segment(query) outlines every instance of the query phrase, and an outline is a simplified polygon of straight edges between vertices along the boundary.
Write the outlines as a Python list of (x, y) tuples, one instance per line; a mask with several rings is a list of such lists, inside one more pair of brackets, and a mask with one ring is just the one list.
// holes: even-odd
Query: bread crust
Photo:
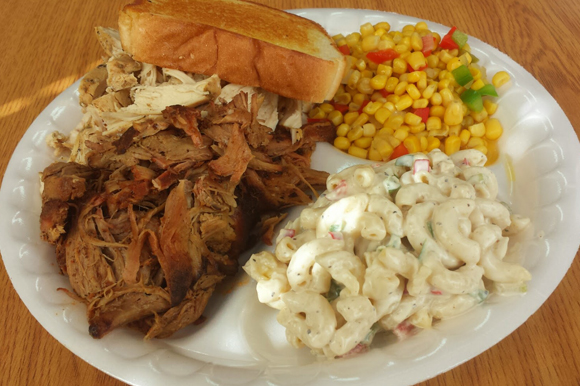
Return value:
[[(170, 11), (166, 16), (145, 11), (147, 3), (140, 2), (126, 6), (121, 10), (119, 18), (119, 30), (123, 47), (135, 60), (184, 71), (209, 75), (216, 74), (222, 79), (232, 83), (260, 87), (286, 97), (314, 102), (320, 102), (331, 99), (339, 86), (345, 66), (345, 59), (336, 48), (331, 38), (324, 32), (329, 44), (339, 54), (327, 59), (284, 47), (280, 44), (276, 44), (210, 25), (176, 18)], [(313, 22), (307, 21), (312, 24), (314, 29), (323, 28)], [(243, 25), (238, 22), (235, 29), (239, 32)], [(252, 3), (258, 13), (261, 6)], [(291, 14), (303, 23), (307, 20)], [(289, 19), (285, 17), (280, 21), (286, 23)], [(316, 47), (305, 47), (316, 51)], [(252, 31), (246, 35), (257, 34)], [(192, 0), (188, 5), (195, 4)]]

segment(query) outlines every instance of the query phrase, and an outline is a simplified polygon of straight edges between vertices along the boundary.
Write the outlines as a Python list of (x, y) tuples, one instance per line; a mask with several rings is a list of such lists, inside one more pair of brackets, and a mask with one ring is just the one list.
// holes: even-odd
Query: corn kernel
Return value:
[(468, 116), (464, 116), (464, 118), (461, 124), (462, 126), (467, 127), (468, 127), (474, 124), (475, 122), (473, 118), (469, 115)]
[(339, 34), (332, 36), (333, 40), (338, 41), (345, 38), (342, 34)]
[(421, 131), (414, 133), (415, 137), (416, 135), (418, 139), (419, 137), (419, 139), (423, 137), (427, 138), (429, 134), (429, 132), (425, 130), (424, 130), (422, 131)]
[(408, 130), (402, 129), (404, 128), (399, 128), (394, 132), (393, 136), (401, 141), (403, 141), (406, 139), (409, 134)]
[(393, 105), (395, 104), (389, 101), (387, 101), (384, 105), (384, 107), (392, 112), (394, 112), (396, 111), (396, 107)]
[(395, 45), (394, 49), (397, 53), (401, 54), (406, 52), (409, 51), (409, 46), (405, 44), (402, 43)]
[(371, 79), (370, 86), (375, 90), (380, 90), (385, 88), (387, 81), (388, 77), (385, 75), (376, 75)]
[(429, 55), (426, 59), (427, 65), (431, 68), (436, 68), (439, 63), (439, 57), (436, 55)]
[(355, 63), (355, 67), (360, 71), (362, 71), (366, 69), (366, 63), (364, 59), (358, 59)]
[(409, 25), (405, 25), (402, 29), (403, 34), (405, 32), (411, 32), (411, 33), (415, 31), (415, 26), (408, 24)]
[(386, 87), (385, 85), (385, 90), (391, 93), (393, 93), (395, 89), (399, 82), (399, 79), (395, 77), (389, 77), (387, 80)]
[(385, 39), (384, 40), (382, 36), (377, 47), (378, 50), (395, 49), (393, 48), (397, 45), (391, 40)]
[(497, 110), (498, 106), (497, 104), (489, 100), (485, 99), (483, 102), (484, 109), (487, 111), (488, 115), (489, 116), (493, 115)]
[(461, 109), (461, 103), (457, 102), (451, 102), (445, 111), (445, 115), (443, 116), (443, 120), (448, 126), (459, 125), (463, 120), (463, 112)]
[(482, 137), (484, 136), (486, 132), (485, 125), (482, 123), (478, 123), (468, 127), (472, 137)]
[(487, 147), (483, 145), (479, 145), (481, 146), (477, 146), (472, 149), (477, 150), (481, 152), (485, 155), (487, 155), (488, 151)]
[(358, 139), (353, 142), (354, 145), (363, 149), (367, 149), (370, 147), (372, 140), (372, 138), (370, 137), (364, 137), (364, 136)]
[(451, 56), (448, 50), (441, 50), (439, 54), (439, 58), (441, 62), (445, 63), (445, 66), (452, 58), (453, 60), (453, 58), (452, 54)]
[(409, 153), (413, 153), (420, 152), (421, 150), (421, 146), (419, 138), (413, 135), (409, 135), (403, 142), (403, 143), (405, 147), (409, 152)]
[[(441, 95), (443, 107), (444, 106), (448, 108), (450, 104), (454, 102), (454, 96), (450, 89), (446, 88), (445, 88), (438, 93)], [(458, 105), (461, 110), (461, 104), (458, 104)]]
[(421, 151), (425, 152), (427, 149), (428, 145), (428, 141), (427, 137), (423, 137), (425, 136), (418, 138), (420, 139), (420, 143)]
[(410, 97), (414, 99), (412, 100), (418, 100), (421, 96), (421, 94), (417, 88), (414, 84), (408, 84), (405, 89)]
[(388, 141), (382, 138), (376, 138), (373, 140), (372, 147), (373, 147), (378, 151), (381, 156), (383, 160), (388, 160), (392, 154), (394, 150), (394, 149)]
[(414, 114), (410, 112), (408, 112), (405, 114), (404, 121), (405, 123), (411, 126), (420, 124), (422, 120), (422, 118), (421, 117)]
[(400, 100), (400, 98), (399, 96), (394, 94), (391, 94), (387, 96), (387, 102), (389, 102), (394, 105), (396, 103)]
[(358, 125), (356, 126), (352, 126), (350, 131), (348, 132), (346, 137), (352, 142), (362, 137), (363, 135), (363, 130), (362, 126)]
[(503, 133), (503, 129), (501, 124), (499, 120), (495, 118), (490, 118), (485, 122), (485, 126), (486, 130), (485, 137), (486, 138), (490, 140), (495, 140), (499, 138)]
[(427, 137), (427, 147), (426, 151), (429, 152), (437, 148), (439, 148), (440, 144), (441, 144), (439, 139), (434, 137)]
[(385, 101), (386, 103), (386, 98), (382, 96), (383, 95), (379, 92), (375, 92), (371, 95), (370, 99), (371, 101), (375, 102), (379, 101), (382, 105)]
[(432, 32), (433, 38), (434, 36), (435, 46), (436, 46), (435, 49), (438, 46), (441, 40), (441, 36), (436, 32)]
[(381, 124), (385, 124), (384, 123), (389, 117), (392, 113), (392, 111), (385, 107), (381, 107), (376, 111), (374, 116), (377, 121)]
[(361, 38), (361, 34), (357, 32), (347, 35), (345, 38), (349, 47), (355, 46), (360, 40)]
[(389, 135), (393, 135), (395, 130), (393, 128), (389, 127), (382, 127), (377, 133), (375, 137), (375, 138), (379, 137), (383, 138), (387, 138)]
[(363, 125), (363, 136), (366, 137), (373, 137), (376, 133), (376, 127), (374, 124), (370, 123), (367, 123)]
[(352, 98), (352, 102), (359, 105), (362, 105), (364, 101), (368, 99), (368, 96), (362, 93), (356, 93)]
[(381, 28), (375, 28), (375, 30), (374, 35), (379, 36), (380, 36), (384, 35), (387, 31)]
[(405, 93), (408, 83), (404, 81), (398, 83), (393, 92), (396, 95), (401, 96)]
[(328, 103), (322, 103), (319, 107), (321, 110), (328, 114), (329, 113), (333, 111), (334, 111), (334, 106)]
[(340, 111), (334, 110), (335, 111), (331, 111), (327, 116), (327, 117), (332, 123), (335, 127), (338, 126), (343, 123), (343, 115)]
[(409, 83), (408, 79), (409, 77), (409, 73), (404, 73), (399, 76), (399, 82), (405, 82)]
[(457, 136), (449, 136), (449, 137), (445, 139), (445, 150), (444, 152), (449, 156), (459, 151), (461, 142), (460, 138)]
[(351, 102), (352, 98), (352, 96), (348, 93), (342, 93), (340, 94), (336, 94), (333, 99), (334, 101), (335, 102), (339, 104), (347, 105)]
[(386, 137), (387, 140), (392, 147), (395, 148), (401, 144), (403, 142), (391, 135)]
[(422, 94), (423, 98), (429, 99), (433, 95), (437, 88), (437, 86), (433, 84), (430, 85), (429, 85), (423, 90)]
[(416, 32), (414, 32), (411, 36), (410, 38), (411, 42), (411, 48), (416, 51), (422, 51), (423, 47), (423, 42), (421, 36)]
[(441, 129), (441, 121), (440, 117), (434, 116), (430, 116), (427, 120), (426, 125), (426, 129), (430, 131), (431, 130), (437, 130)]
[(351, 112), (357, 111), (359, 110), (361, 106), (358, 104), (354, 103), (350, 103), (348, 107), (350, 113)]
[(469, 148), (473, 148), (477, 146), (484, 146), (484, 143), (482, 138), (478, 137), (471, 137), (467, 143), (467, 147)]
[(336, 130), (336, 135), (340, 137), (346, 137), (347, 134), (351, 127), (349, 124), (343, 123), (339, 125)]
[(389, 31), (391, 27), (389, 23), (387, 22), (380, 22), (374, 25), (375, 30), (376, 29), (383, 29), (388, 32)]
[(379, 152), (372, 146), (368, 149), (368, 159), (374, 161), (383, 161), (383, 159)]
[(448, 129), (448, 135), (451, 136), (459, 136), (461, 129), (461, 125), (459, 124), (457, 125), (453, 125), (451, 126), (447, 125)]
[(459, 58), (455, 57), (456, 58), (452, 58), (447, 64), (446, 69), (450, 72), (461, 66), (462, 64)]
[(416, 125), (412, 125), (411, 124), (409, 132), (416, 134), (425, 131), (426, 126), (425, 123), (422, 122)]
[(498, 71), (492, 78), (492, 83), (497, 89), (507, 83), (510, 79), (510, 75), (505, 71)]
[(404, 74), (407, 70), (407, 62), (399, 57), (400, 58), (395, 58), (393, 61), (393, 73), (400, 74)]
[(368, 150), (360, 148), (360, 147), (353, 145), (351, 145), (348, 149), (348, 154), (352, 155), (359, 158), (366, 159), (368, 154)]
[(475, 112), (473, 110), (470, 114), (475, 121), (478, 122), (483, 122), (484, 119), (487, 118), (487, 111), (484, 109), (483, 108), (480, 112)]
[(399, 101), (395, 103), (395, 106), (398, 111), (402, 111), (412, 106), (413, 100), (409, 95), (405, 94), (406, 95), (403, 95)]
[(394, 129), (398, 128), (403, 124), (404, 120), (404, 116), (401, 114), (392, 114), (388, 119), (386, 124), (385, 125), (389, 127)]
[(363, 112), (368, 115), (370, 116), (375, 114), (378, 109), (382, 107), (382, 103), (378, 102), (370, 102), (363, 108)]
[(355, 127), (356, 126), (361, 126), (368, 122), (369, 116), (369, 115), (363, 112), (363, 113), (360, 114), (351, 125), (351, 126)]
[(366, 36), (362, 39), (361, 46), (361, 47), (364, 52), (368, 52), (377, 49), (380, 38), (379, 36), (371, 35), (367, 36)]
[(442, 118), (444, 117), (445, 111), (446, 110), (444, 106), (439, 105), (435, 105), (430, 108), (430, 116)]
[(424, 98), (422, 98), (414, 101), (412, 107), (415, 109), (424, 108), (428, 107), (429, 103), (429, 100)]
[(387, 78), (391, 76), (392, 74), (392, 68), (393, 67), (382, 64), (379, 64), (377, 68), (376, 73), (378, 75), (385, 75)]
[(473, 90), (478, 90), (482, 88), (485, 84), (482, 79), (478, 79), (472, 83), (471, 88)]
[(366, 69), (362, 71), (361, 72), (361, 78), (369, 78), (369, 79), (373, 77), (374, 76), (373, 71), (370, 70), (370, 69)]
[(421, 51), (417, 51), (412, 53), (408, 56), (406, 60), (409, 65), (415, 71), (419, 70), (419, 68), (424, 67), (427, 63), (423, 53)]
[[(435, 92), (429, 99), (432, 105), (434, 106), (438, 106), (442, 104), (442, 98), (440, 93), (439, 92)], [(441, 107), (443, 107), (442, 105)]]
[(370, 85), (371, 79), (366, 77), (362, 77), (359, 81), (357, 85), (357, 90), (362, 93), (370, 95), (374, 91)]
[(415, 26), (415, 30), (417, 31), (424, 30), (428, 30), (428, 26), (426, 22), (422, 21), (420, 22), (418, 22)]
[(341, 136), (340, 137), (336, 137), (334, 141), (334, 146), (339, 149), (342, 150), (347, 150), (349, 147), (351, 143), (350, 140), (345, 137)]
[(421, 70), (420, 74), (420, 78), (416, 85), (419, 90), (422, 91), (427, 87), (427, 77), (425, 72)]
[(363, 38), (367, 36), (373, 35), (375, 31), (375, 27), (373, 27), (373, 25), (368, 22), (362, 25), (361, 24), (360, 31), (361, 35)]
[(354, 70), (351, 74), (347, 81), (347, 86), (353, 89), (357, 88), (356, 87), (356, 86), (361, 78), (361, 74), (360, 71), (356, 70)]
[(415, 83), (419, 81), (421, 76), (420, 75), (420, 71), (414, 71), (410, 73), (409, 73), (407, 77), (407, 81), (410, 83)]
[(445, 125), (443, 125), (441, 129), (437, 130), (424, 131), (426, 132), (429, 137), (447, 137), (449, 134), (449, 126)]
[(358, 111), (351, 111), (353, 112), (349, 112), (344, 115), (344, 123), (349, 124), (347, 125), (352, 125), (355, 120), (359, 117), (359, 115)]
[(466, 129), (460, 131), (459, 137), (461, 141), (461, 146), (464, 147), (466, 146), (471, 136), (471, 134), (469, 130), (464, 130)]
[(481, 79), (482, 75), (481, 71), (477, 68), (472, 66), (469, 66), (469, 69), (474, 81)]
[(321, 119), (326, 118), (326, 114), (320, 107), (316, 107), (309, 112), (309, 117), (315, 119)]

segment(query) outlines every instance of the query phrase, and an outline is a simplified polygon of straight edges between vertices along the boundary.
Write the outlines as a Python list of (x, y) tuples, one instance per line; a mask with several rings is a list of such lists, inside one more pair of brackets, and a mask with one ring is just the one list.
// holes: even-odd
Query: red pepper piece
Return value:
[(379, 89), (380, 94), (385, 98), (389, 95), (393, 93), (389, 92), (385, 89), (381, 89), (380, 91)]
[(425, 57), (426, 57), (430, 55), (435, 46), (435, 38), (430, 34), (429, 34), (422, 37), (423, 48), (422, 51)]
[(430, 108), (428, 107), (424, 108), (419, 108), (414, 110), (413, 114), (417, 115), (417, 116), (421, 117), (423, 123), (426, 123), (428, 118), (429, 118)]
[(350, 50), (349, 46), (345, 44), (345, 45), (340, 46), (338, 47), (339, 51), (340, 51), (345, 55), (350, 55)]
[(440, 48), (445, 49), (458, 49), (459, 47), (456, 42), (451, 38), (453, 34), (457, 28), (455, 26), (451, 28), (451, 29), (442, 39), (439, 45)]
[(409, 154), (409, 152), (402, 142), (401, 144), (396, 147), (391, 155), (390, 160), (392, 160), (404, 155)]
[(387, 61), (392, 60), (399, 57), (401, 55), (393, 49), (385, 49), (387, 50), (382, 50), (374, 52), (370, 52), (366, 54), (367, 58), (375, 63), (380, 64)]
[(327, 119), (325, 118), (308, 118), (307, 121), (307, 123), (314, 123), (327, 121)]
[(348, 112), (348, 105), (341, 104), (335, 103), (331, 104), (333, 105), (334, 109), (344, 114), (347, 110)]
[(360, 115), (363, 111), (364, 107), (370, 103), (370, 100), (364, 100), (361, 105), (358, 111), (358, 112)]

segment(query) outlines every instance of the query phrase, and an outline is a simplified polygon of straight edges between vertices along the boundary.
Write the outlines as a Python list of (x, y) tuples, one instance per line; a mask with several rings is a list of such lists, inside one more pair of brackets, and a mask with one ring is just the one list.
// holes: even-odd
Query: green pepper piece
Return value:
[(477, 90), (480, 95), (484, 96), (486, 95), (496, 97), (498, 96), (497, 92), (493, 84), (486, 84), (481, 88), (478, 90)]
[(463, 65), (462, 65), (451, 71), (456, 81), (460, 86), (464, 86), (468, 83), (473, 80), (473, 77), (467, 66)]
[(468, 35), (458, 30), (455, 30), (452, 35), (452, 40), (461, 48), (466, 44), (468, 39)]
[(470, 89), (464, 91), (461, 95), (461, 99), (466, 105), (469, 109), (473, 111), (478, 112), (482, 111), (483, 107), (483, 101), (481, 95), (477, 91)]

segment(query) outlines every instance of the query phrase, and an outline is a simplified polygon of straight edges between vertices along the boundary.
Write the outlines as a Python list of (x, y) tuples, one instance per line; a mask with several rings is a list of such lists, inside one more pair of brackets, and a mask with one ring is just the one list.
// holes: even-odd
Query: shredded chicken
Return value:
[[(216, 99), (222, 90), (218, 78), (195, 75), (136, 62), (122, 51), (116, 31), (100, 28), (97, 33), (107, 55), (106, 64), (87, 74), (78, 91), (85, 113), (80, 125), (68, 136), (56, 132), (48, 141), (59, 154), (68, 156), (68, 162), (53, 163), (42, 172), (41, 238), (55, 246), (57, 262), (63, 274), (68, 275), (73, 291), (69, 295), (86, 303), (90, 335), (98, 339), (117, 327), (126, 326), (139, 330), (148, 338), (165, 338), (189, 324), (203, 321), (203, 312), (217, 284), (226, 277), (238, 273), (238, 257), (255, 239), (252, 228), (270, 242), (274, 227), (284, 216), (278, 214), (282, 208), (310, 203), (317, 190), (324, 187), (327, 174), (310, 169), (310, 157), (317, 141), (331, 141), (334, 133), (331, 125), (319, 124), (300, 126), (302, 138), (293, 142), (290, 130), (276, 124), (280, 105), (277, 97), (260, 92), (239, 89), (232, 97)], [(228, 85), (223, 90), (234, 89)]]

